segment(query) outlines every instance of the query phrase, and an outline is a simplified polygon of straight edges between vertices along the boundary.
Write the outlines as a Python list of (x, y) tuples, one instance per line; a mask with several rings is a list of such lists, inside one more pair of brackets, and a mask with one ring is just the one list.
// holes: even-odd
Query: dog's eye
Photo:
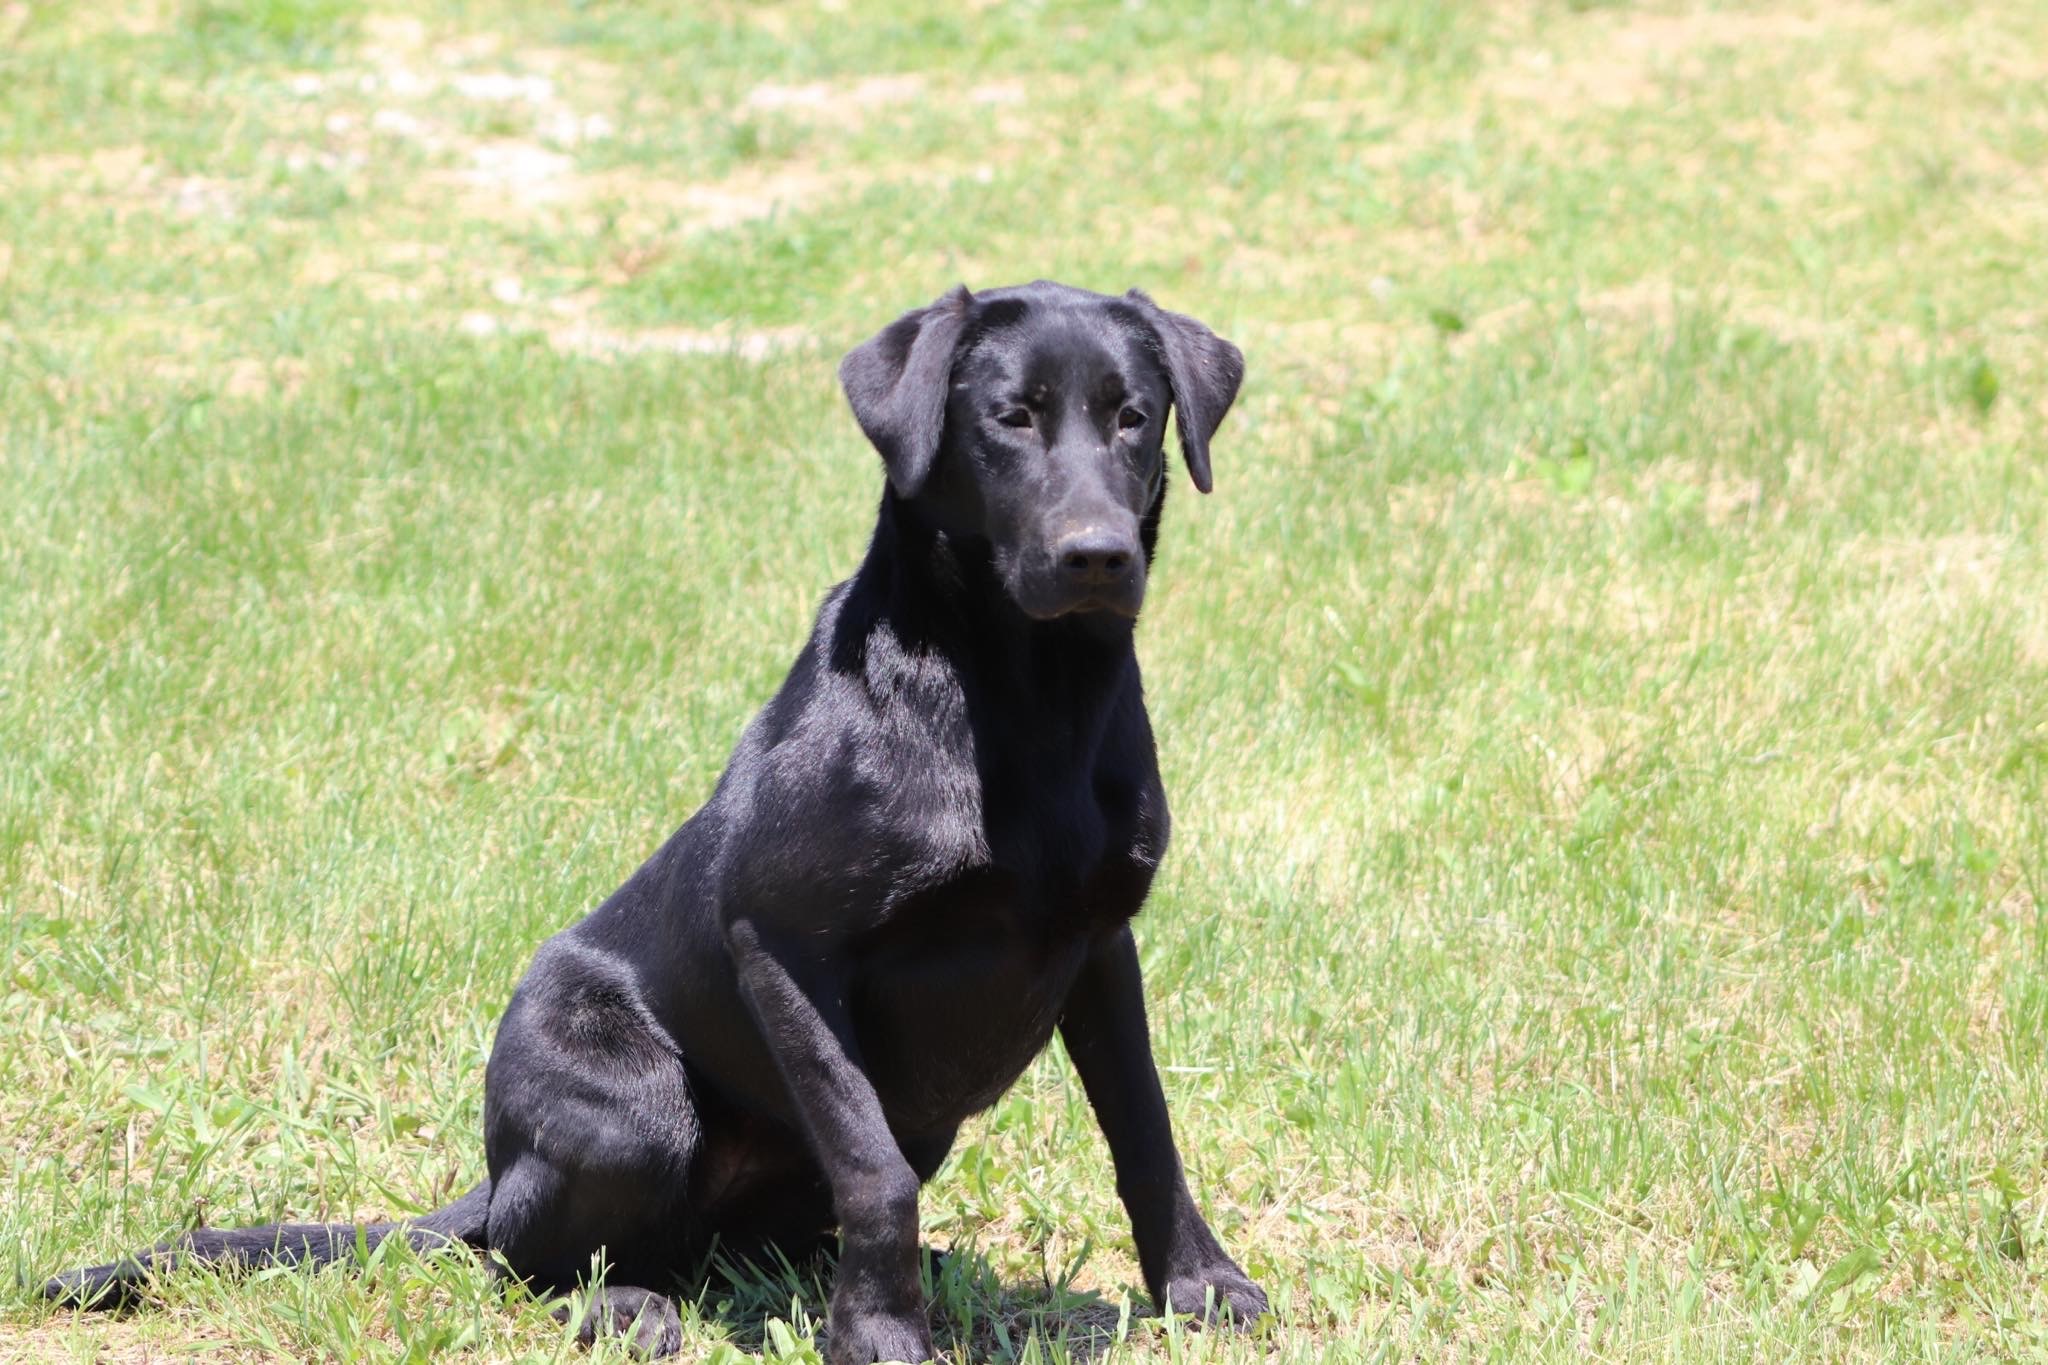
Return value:
[(1013, 407), (997, 413), (997, 421), (1003, 425), (1015, 428), (1029, 428), (1032, 424), (1032, 415), (1028, 409), (1021, 407)]
[(1146, 413), (1134, 407), (1125, 407), (1121, 412), (1119, 419), (1120, 428), (1126, 430), (1133, 430), (1144, 426), (1147, 420)]

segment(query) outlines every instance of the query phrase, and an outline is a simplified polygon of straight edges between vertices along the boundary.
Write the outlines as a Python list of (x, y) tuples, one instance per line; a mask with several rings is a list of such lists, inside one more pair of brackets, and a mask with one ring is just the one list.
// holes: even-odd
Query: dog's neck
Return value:
[(915, 503), (885, 490), (873, 541), (853, 587), (871, 619), (886, 623), (906, 649), (939, 652), (1044, 702), (1057, 705), (1113, 700), (1117, 684), (1134, 659), (1133, 621), (1102, 612), (1040, 621), (1025, 615), (1004, 589), (987, 539), (950, 533), (921, 512)]

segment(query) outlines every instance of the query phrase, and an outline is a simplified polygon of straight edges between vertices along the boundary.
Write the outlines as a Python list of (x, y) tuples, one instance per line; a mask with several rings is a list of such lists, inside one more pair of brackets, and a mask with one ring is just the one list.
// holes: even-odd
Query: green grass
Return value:
[[(1224, 1240), (1274, 1295), (1261, 1339), (1208, 1338), (1149, 1320), (1101, 1140), (1057, 1049), (963, 1139), (923, 1202), (938, 1337), (959, 1360), (2001, 1360), (2048, 1357), (2048, 314), (2048, 14), (2038, 6), (1192, 5), (439, 4), (402, 18), (323, 0), (0, 5), (0, 1343), (6, 1358), (573, 1356), (540, 1304), (506, 1303), (474, 1261), (383, 1255), (362, 1272), (166, 1280), (160, 1310), (120, 1321), (49, 1313), (19, 1284), (189, 1225), (419, 1211), (478, 1177), (481, 1067), (496, 1016), (537, 941), (603, 897), (700, 799), (864, 539), (880, 477), (831, 380), (842, 350), (957, 280), (1141, 286), (1242, 344), (1251, 379), (1216, 444), (1217, 494), (1176, 490), (1141, 644), (1176, 817), (1176, 846), (1140, 928), (1161, 1059), (1190, 1172)], [(686, 1313), (694, 1358), (810, 1360), (823, 1272), (797, 1267), (721, 1274)]]

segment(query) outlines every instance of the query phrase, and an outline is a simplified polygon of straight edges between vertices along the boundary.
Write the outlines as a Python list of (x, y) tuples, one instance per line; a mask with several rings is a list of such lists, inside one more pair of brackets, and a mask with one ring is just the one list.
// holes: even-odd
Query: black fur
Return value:
[(1209, 488), (1208, 442), (1235, 397), (1243, 362), (1230, 343), (1135, 292), (1117, 299), (1043, 282), (974, 296), (962, 288), (904, 317), (849, 355), (840, 370), (851, 407), (889, 473), (872, 542), (858, 574), (832, 592), (780, 690), (745, 732), (710, 801), (605, 903), (543, 945), (502, 1020), (485, 1080), (486, 1182), (447, 1208), (410, 1223), (193, 1232), (137, 1256), (49, 1281), (50, 1297), (95, 1306), (128, 1298), (149, 1274), (188, 1261), (240, 1265), (330, 1261), (395, 1233), (424, 1248), (452, 1240), (486, 1249), (539, 1290), (573, 1288), (601, 1249), (612, 1270), (584, 1332), (629, 1331), (653, 1354), (680, 1344), (671, 1289), (714, 1248), (806, 1247), (836, 1226), (842, 1238), (827, 1350), (831, 1362), (929, 1358), (932, 1346), (918, 1280), (916, 1199), (966, 1118), (994, 1102), (1059, 1029), (1107, 1136), (1147, 1284), (1159, 1306), (1256, 1317), (1266, 1300), (1210, 1234), (1185, 1183), (1151, 1053), (1131, 930), (1167, 844), (1168, 818), (1132, 640), (1165, 497), (1163, 430), (1170, 405), (1193, 482)]

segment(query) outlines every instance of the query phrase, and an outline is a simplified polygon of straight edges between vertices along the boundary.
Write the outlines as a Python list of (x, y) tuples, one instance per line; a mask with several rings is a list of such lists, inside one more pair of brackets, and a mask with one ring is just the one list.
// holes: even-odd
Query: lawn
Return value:
[[(882, 478), (832, 378), (843, 350), (956, 282), (1141, 286), (1240, 344), (1250, 377), (1215, 445), (1216, 493), (1176, 485), (1140, 641), (1177, 838), (1139, 931), (1168, 1093), (1198, 1197), (1275, 1307), (1255, 1337), (1202, 1336), (1149, 1318), (1103, 1144), (1058, 1047), (963, 1138), (922, 1203), (938, 1339), (956, 1360), (2003, 1360), (2048, 1357), (2048, 9), (1909, 0), (1695, 8), (1607, 4), (735, 3), (464, 0), (366, 12), (338, 0), (12, 1), (0, 13), (0, 1358), (578, 1358), (541, 1303), (505, 1298), (474, 1258), (388, 1255), (337, 1273), (166, 1279), (157, 1309), (122, 1320), (48, 1312), (25, 1285), (185, 1226), (418, 1212), (479, 1178), (481, 1074), (495, 1019), (536, 944), (607, 894), (707, 793), (741, 727), (793, 658), (819, 596), (858, 562)], [(691, 1358), (812, 1360), (829, 1270), (728, 1266), (684, 1311)]]

